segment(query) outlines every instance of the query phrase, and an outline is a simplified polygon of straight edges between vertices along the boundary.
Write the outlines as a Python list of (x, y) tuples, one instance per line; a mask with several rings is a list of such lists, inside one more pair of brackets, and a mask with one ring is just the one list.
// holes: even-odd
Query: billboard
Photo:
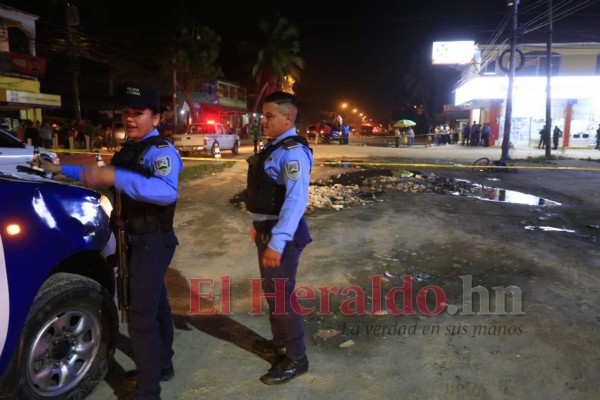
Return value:
[(432, 64), (472, 64), (474, 60), (475, 49), (475, 45), (474, 41), (447, 41), (445, 42), (433, 42), (432, 57)]

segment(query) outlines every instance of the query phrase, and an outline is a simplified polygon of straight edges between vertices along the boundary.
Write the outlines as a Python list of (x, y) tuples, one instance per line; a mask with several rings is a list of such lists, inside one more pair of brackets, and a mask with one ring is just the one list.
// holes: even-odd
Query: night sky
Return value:
[[(506, 0), (418, 1), (360, 1), (341, 5), (330, 1), (250, 2), (238, 7), (227, 1), (192, 1), (174, 0), (154, 5), (150, 2), (103, 0), (85, 1), (72, 1), (80, 8), (82, 27), (102, 38), (120, 36), (125, 46), (132, 37), (139, 38), (145, 32), (157, 34), (178, 15), (187, 15), (200, 25), (208, 25), (222, 37), (220, 64), (227, 80), (251, 86), (251, 69), (256, 60), (256, 54), (243, 53), (244, 44), (259, 39), (259, 21), (279, 12), (300, 30), (300, 55), (306, 59), (306, 67), (295, 89), (308, 119), (318, 118), (318, 111), (333, 111), (343, 100), (372, 116), (377, 122), (388, 123), (397, 108), (409, 98), (401, 79), (416, 63), (429, 72), (429, 78), (434, 88), (435, 112), (440, 112), (443, 104), (452, 102), (452, 87), (458, 71), (450, 66), (430, 66), (431, 42), (443, 40), (473, 40), (479, 43), (487, 43), (499, 32), (499, 41), (508, 38), (508, 29), (502, 30), (500, 23), (507, 14)], [(554, 6), (564, 11), (584, 2), (588, 6), (554, 23), (555, 37), (574, 42), (589, 41), (600, 42), (600, 31), (596, 27), (600, 12), (600, 2), (584, 0), (554, 0)], [(35, 1), (20, 0), (2, 2), (49, 19), (59, 0)], [(537, 17), (546, 9), (547, 1), (527, 0), (520, 2), (520, 21), (524, 23)], [(522, 40), (544, 42), (544, 27), (525, 35)]]

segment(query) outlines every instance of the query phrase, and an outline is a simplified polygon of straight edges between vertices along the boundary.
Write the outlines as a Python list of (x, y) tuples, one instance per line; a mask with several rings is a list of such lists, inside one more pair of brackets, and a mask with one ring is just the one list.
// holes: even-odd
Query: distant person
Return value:
[(342, 144), (342, 135), (343, 119), (341, 115), (337, 115), (334, 119), (331, 129), (331, 133), (330, 137), (337, 136), (339, 139), (339, 143)]
[(113, 151), (116, 147), (115, 139), (114, 137), (114, 133), (110, 125), (107, 125), (104, 135), (107, 148), (108, 151)]
[(546, 142), (547, 138), (546, 132), (547, 128), (545, 124), (544, 126), (539, 132), (540, 137), (538, 145), (538, 149), (544, 149), (547, 144)]
[(350, 132), (349, 127), (346, 123), (342, 126), (342, 130), (340, 140), (341, 141), (340, 144), (348, 144), (349, 142), (349, 136)]
[(481, 137), (483, 144), (484, 147), (489, 147), (489, 142), (491, 130), (490, 124), (489, 123), (485, 123), (481, 131)]
[(408, 127), (408, 128), (405, 132), (405, 133), (407, 137), (407, 143), (408, 147), (412, 147), (414, 140), (415, 134), (413, 129), (411, 128), (413, 127)]
[(399, 128), (395, 128), (394, 130), (395, 138), (395, 147), (398, 149), (401, 141), (401, 132)]
[(559, 126), (555, 126), (553, 133), (552, 140), (553, 138), (553, 149), (556, 150), (557, 150), (559, 142), (559, 138), (562, 137), (562, 133), (564, 133), (557, 127)]
[(595, 149), (599, 149), (600, 151), (600, 125), (599, 123), (599, 127), (596, 131), (596, 145)]
[(481, 127), (482, 126), (475, 121), (474, 121), (471, 127), (470, 138), (470, 145), (473, 146), (478, 146), (480, 141)]
[(330, 124), (326, 123), (324, 123), (322, 124), (323, 128), (322, 129), (323, 133), (323, 137), (328, 141), (330, 140), (332, 130)]
[(21, 120), (18, 125), (16, 131), (16, 136), (19, 140), (24, 142), (25, 140), (26, 121), (25, 120)]
[(462, 144), (464, 147), (466, 142), (466, 146), (469, 146), (470, 142), (470, 129), (468, 123), (466, 123), (463, 125), (462, 132)]
[(45, 121), (41, 127), (40, 130), (40, 136), (42, 144), (42, 146), (48, 148), (52, 147), (53, 143), (53, 132), (49, 122)]
[(39, 130), (36, 127), (31, 120), (27, 120), (26, 123), (25, 136), (25, 140), (27, 141), (31, 141), (32, 146), (40, 146), (41, 143), (40, 134)]
[(261, 131), (260, 126), (258, 122), (258, 119), (254, 119), (251, 128), (250, 128), (254, 146), (254, 154), (258, 153), (258, 143), (261, 135)]

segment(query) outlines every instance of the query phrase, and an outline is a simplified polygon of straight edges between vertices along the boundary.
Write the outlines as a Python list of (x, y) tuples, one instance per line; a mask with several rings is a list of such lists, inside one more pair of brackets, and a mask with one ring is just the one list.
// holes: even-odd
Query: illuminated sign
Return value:
[[(551, 78), (551, 97), (554, 99), (596, 99), (600, 97), (600, 76), (560, 76)], [(456, 90), (455, 105), (460, 105), (473, 100), (484, 99), (502, 99), (506, 98), (508, 90), (508, 77), (478, 77), (471, 80)], [(533, 99), (539, 99), (545, 102), (546, 94), (546, 77), (516, 77), (514, 81), (513, 90), (513, 96), (516, 98), (520, 96), (526, 96)]]
[(0, 90), (0, 102), (5, 103), (9, 105), (24, 106), (44, 108), (61, 108), (61, 97), (57, 95), (37, 93), (9, 90)]
[(46, 59), (42, 57), (37, 57), (26, 54), (15, 53), (11, 53), (11, 68), (13, 72), (19, 73), (27, 75), (39, 77), (44, 76), (46, 68)]
[(451, 41), (449, 42), (433, 42), (432, 59), (432, 64), (472, 64), (474, 60), (475, 50), (475, 45), (474, 41)]

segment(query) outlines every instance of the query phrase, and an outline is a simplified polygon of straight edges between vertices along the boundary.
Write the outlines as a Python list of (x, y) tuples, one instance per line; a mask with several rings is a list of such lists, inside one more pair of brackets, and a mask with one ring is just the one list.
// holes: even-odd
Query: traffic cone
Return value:
[(213, 152), (214, 158), (219, 159), (221, 158), (221, 155), (219, 146), (218, 142), (215, 142), (213, 146)]

